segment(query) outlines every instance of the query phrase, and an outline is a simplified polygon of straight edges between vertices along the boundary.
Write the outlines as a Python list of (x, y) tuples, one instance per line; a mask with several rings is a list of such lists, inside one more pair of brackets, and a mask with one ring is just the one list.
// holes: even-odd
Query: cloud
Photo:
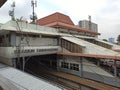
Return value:
[[(104, 2), (104, 0), (98, 0), (100, 1), (96, 0), (69, 0), (71, 1), (67, 0), (59, 0), (61, 1), (55, 0), (50, 1), (54, 3), (53, 4), (57, 5), (57, 7), (61, 8), (61, 10), (72, 17), (75, 23), (77, 23), (78, 21), (78, 19), (85, 19), (85, 18), (89, 16), (87, 15), (93, 15), (94, 16), (100, 8), (101, 7), (103, 6)], [(77, 22), (76, 21), (77, 19)]]
[[(32, 12), (32, 9), (30, 4), (31, 0), (18, 0), (16, 1), (15, 2), (15, 18), (19, 18), (23, 16), (25, 18), (30, 19), (28, 18)], [(13, 0), (8, 0), (2, 8), (0, 8), (0, 15), (1, 19), (0, 17), (0, 23), (4, 23), (9, 20), (10, 20), (11, 16), (10, 18), (8, 11), (9, 13), (9, 10), (12, 10), (11, 4), (13, 3)]]
[(119, 28), (120, 23), (119, 25), (120, 20), (119, 15), (120, 17), (120, 11), (119, 13), (120, 9), (120, 6), (119, 5), (120, 1), (118, 0), (107, 0), (104, 7), (101, 7), (101, 9), (97, 15), (97, 17), (98, 15), (97, 20), (99, 24), (99, 30), (102, 34), (100, 38), (104, 38), (108, 39), (110, 37), (114, 37), (116, 39), (119, 34), (120, 34), (120, 29), (119, 31), (120, 26)]
[[(42, 18), (42, 17), (46, 16), (55, 12), (60, 12), (70, 16), (74, 23), (77, 24), (79, 20), (88, 19), (88, 15), (91, 15), (92, 17), (92, 21), (98, 24), (99, 28), (99, 32), (102, 33), (101, 37), (99, 38), (105, 38), (114, 37), (116, 38), (118, 34), (120, 34), (119, 26), (120, 20), (119, 15), (120, 17), (120, 4), (119, 6), (120, 0), (37, 0), (38, 4), (37, 3), (37, 8), (35, 8), (35, 11), (38, 17), (38, 18)], [(8, 14), (8, 12), (11, 8), (10, 6), (12, 2), (13, 1), (17, 2), (16, 3), (15, 14), (16, 18), (20, 18), (22, 15), (25, 19), (26, 17), (29, 21), (29, 17), (32, 13), (31, 0), (12, 0), (8, 0), (6, 4), (1, 8), (0, 9), (0, 22), (2, 22), (2, 23), (7, 21), (11, 19), (10, 18)]]

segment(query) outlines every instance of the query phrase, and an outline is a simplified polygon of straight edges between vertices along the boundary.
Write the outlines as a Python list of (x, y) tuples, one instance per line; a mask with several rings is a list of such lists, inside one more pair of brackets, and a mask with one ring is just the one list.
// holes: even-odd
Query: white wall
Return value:
[(6, 64), (10, 66), (14, 66), (13, 65), (12, 59), (3, 57), (0, 56), (0, 62)]
[[(29, 37), (24, 37), (23, 42), (22, 40), (22, 44), (28, 46), (28, 45), (33, 46), (57, 46), (57, 39), (48, 38), (44, 38), (36, 37), (37, 38)], [(20, 42), (20, 40), (18, 36), (16, 38), (16, 43), (17, 47)]]
[[(21, 47), (20, 54), (21, 58), (23, 56), (31, 56), (40, 55), (51, 54), (58, 53), (56, 52), (60, 51), (60, 47), (58, 46), (25, 46), (27, 47), (23, 46), (25, 47)], [(18, 57), (18, 52), (19, 54), (17, 47), (0, 47), (0, 57), (7, 58), (14, 58)]]

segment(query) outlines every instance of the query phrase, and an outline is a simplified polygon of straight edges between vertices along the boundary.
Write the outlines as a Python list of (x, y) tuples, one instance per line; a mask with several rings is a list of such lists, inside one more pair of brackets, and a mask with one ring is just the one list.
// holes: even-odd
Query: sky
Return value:
[[(101, 39), (115, 38), (115, 40), (120, 33), (120, 4), (120, 0), (37, 0), (37, 7), (35, 8), (35, 12), (37, 16), (38, 19), (44, 17), (53, 13), (58, 12), (68, 15), (76, 25), (78, 24), (79, 20), (88, 20), (88, 15), (92, 16), (91, 17), (92, 22), (97, 23), (98, 25), (98, 31), (102, 34), (98, 37)], [(23, 17), (23, 19), (30, 21), (29, 17), (33, 14), (32, 13), (31, 0), (8, 0), (0, 9), (0, 23), (4, 23), (10, 20), (11, 18), (8, 13), (12, 8), (11, 7), (12, 2), (16, 1), (15, 2), (16, 4), (15, 11), (15, 18), (19, 18)]]

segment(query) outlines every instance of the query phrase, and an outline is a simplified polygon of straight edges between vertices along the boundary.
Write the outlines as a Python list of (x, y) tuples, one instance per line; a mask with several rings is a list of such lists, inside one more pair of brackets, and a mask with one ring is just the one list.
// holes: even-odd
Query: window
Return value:
[(61, 67), (64, 68), (69, 69), (69, 63), (63, 62), (61, 62)]
[(61, 68), (64, 68), (72, 70), (79, 71), (79, 64), (72, 63), (62, 62), (61, 63)]
[(73, 70), (79, 71), (79, 64), (76, 64), (70, 63), (70, 69)]

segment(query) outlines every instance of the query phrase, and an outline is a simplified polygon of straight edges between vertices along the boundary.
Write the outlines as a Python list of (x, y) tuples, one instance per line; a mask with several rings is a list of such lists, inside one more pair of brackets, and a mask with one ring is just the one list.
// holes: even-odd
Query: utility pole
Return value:
[(11, 20), (15, 20), (15, 14), (14, 16), (15, 6), (15, 2), (13, 2), (11, 6), (12, 8), (12, 10), (9, 10), (9, 16), (11, 16)]
[(35, 14), (35, 7), (37, 7), (37, 1), (35, 0), (36, 1), (32, 0), (31, 1), (31, 6), (33, 10), (32, 15), (33, 16), (30, 16), (31, 21), (32, 19), (32, 23), (35, 23), (37, 18), (37, 16)]

